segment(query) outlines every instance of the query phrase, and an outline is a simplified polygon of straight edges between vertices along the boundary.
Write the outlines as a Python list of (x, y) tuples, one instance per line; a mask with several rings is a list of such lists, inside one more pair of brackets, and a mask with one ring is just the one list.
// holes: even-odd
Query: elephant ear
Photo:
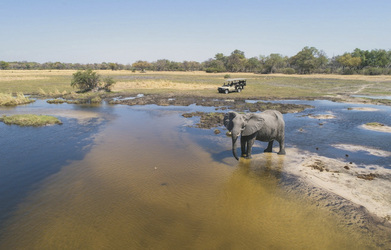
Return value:
[(224, 126), (229, 130), (227, 131), (232, 131), (233, 127), (233, 123), (232, 120), (236, 117), (236, 113), (234, 112), (229, 112), (225, 114), (224, 119)]
[(255, 133), (256, 132), (261, 129), (264, 124), (264, 119), (256, 114), (248, 114), (245, 119), (246, 121), (245, 127), (244, 128), (242, 132), (242, 136), (248, 136)]

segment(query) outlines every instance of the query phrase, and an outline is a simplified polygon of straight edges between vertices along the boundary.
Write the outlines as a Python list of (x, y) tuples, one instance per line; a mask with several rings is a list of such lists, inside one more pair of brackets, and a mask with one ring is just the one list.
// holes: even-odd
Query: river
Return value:
[[(148, 105), (144, 106), (48, 104), (41, 99), (32, 104), (9, 108), (0, 107), (0, 115), (24, 113), (47, 114), (59, 117), (64, 124), (37, 128), (12, 126), (0, 123), (0, 157), (0, 249), (287, 249), (353, 249), (390, 247), (390, 239), (378, 238), (376, 234), (366, 234), (356, 229), (363, 226), (344, 223), (343, 215), (313, 202), (307, 193), (291, 192), (295, 185), (295, 180), (283, 171), (289, 155), (283, 156), (262, 153), (266, 143), (257, 142), (252, 154), (259, 156), (250, 161), (235, 161), (231, 151), (231, 139), (223, 133), (215, 135), (212, 130), (193, 128), (197, 118), (182, 118), (184, 112), (204, 111), (212, 112), (215, 108), (192, 105), (184, 107)], [(391, 171), (390, 157), (366, 154), (362, 151), (351, 152), (335, 147), (335, 145), (357, 145), (391, 152), (391, 134), (363, 130), (359, 125), (375, 121), (391, 125), (391, 107), (337, 103), (326, 101), (278, 101), (283, 102), (311, 104), (315, 107), (300, 113), (284, 115), (286, 126), (286, 147), (310, 152), (332, 158), (342, 158), (349, 153), (349, 160), (360, 166), (374, 164)], [(364, 106), (377, 109), (370, 112), (356, 111), (351, 108)], [(333, 119), (315, 119), (316, 115), (333, 115)]]

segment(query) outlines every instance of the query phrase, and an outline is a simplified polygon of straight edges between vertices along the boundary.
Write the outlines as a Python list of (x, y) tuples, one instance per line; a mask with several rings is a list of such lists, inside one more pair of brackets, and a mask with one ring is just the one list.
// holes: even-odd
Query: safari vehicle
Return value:
[(229, 79), (225, 80), (224, 85), (218, 88), (218, 92), (227, 94), (230, 92), (241, 92), (241, 90), (243, 90), (246, 85), (246, 79), (242, 78), (238, 78), (234, 79)]

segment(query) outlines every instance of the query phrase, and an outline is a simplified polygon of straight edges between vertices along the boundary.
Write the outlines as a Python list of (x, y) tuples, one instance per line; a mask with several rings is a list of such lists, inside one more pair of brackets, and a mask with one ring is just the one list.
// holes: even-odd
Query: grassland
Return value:
[[(237, 97), (248, 98), (280, 99), (325, 98), (334, 98), (353, 94), (366, 95), (391, 95), (391, 76), (362, 76), (355, 75), (351, 76), (335, 75), (285, 75), (279, 74), (265, 75), (249, 73), (230, 73), (231, 78), (248, 78), (247, 87), (240, 93), (233, 93), (226, 95), (217, 93), (217, 88), (223, 84), (225, 73), (185, 72), (152, 72), (142, 73), (127, 71), (96, 71), (102, 76), (112, 76), (116, 82), (112, 91), (118, 94), (170, 94), (233, 98)], [(70, 85), (74, 70), (24, 70), (18, 71), (0, 70), (0, 93), (20, 93), (44, 96), (52, 96), (59, 97), (71, 94), (77, 98), (74, 94), (75, 90)]]

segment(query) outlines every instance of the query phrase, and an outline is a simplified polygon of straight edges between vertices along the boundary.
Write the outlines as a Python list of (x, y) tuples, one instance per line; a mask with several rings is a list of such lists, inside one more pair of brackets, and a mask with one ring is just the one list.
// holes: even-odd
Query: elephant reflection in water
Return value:
[(232, 151), (235, 158), (239, 161), (236, 151), (238, 137), (241, 136), (241, 156), (251, 160), (252, 147), (255, 141), (256, 140), (268, 142), (268, 146), (263, 152), (272, 152), (274, 139), (279, 142), (280, 149), (278, 154), (285, 155), (285, 147), (284, 143), (285, 137), (285, 123), (282, 115), (279, 111), (273, 110), (267, 110), (261, 113), (240, 114), (235, 112), (228, 112), (224, 118), (224, 125), (232, 134)]
[(283, 174), (283, 170), (285, 162), (285, 157), (278, 157), (274, 154), (265, 154), (261, 157), (257, 157), (255, 161), (240, 161), (238, 167), (244, 172), (248, 174), (253, 173), (262, 178), (270, 178), (274, 179), (278, 181), (282, 178)]

